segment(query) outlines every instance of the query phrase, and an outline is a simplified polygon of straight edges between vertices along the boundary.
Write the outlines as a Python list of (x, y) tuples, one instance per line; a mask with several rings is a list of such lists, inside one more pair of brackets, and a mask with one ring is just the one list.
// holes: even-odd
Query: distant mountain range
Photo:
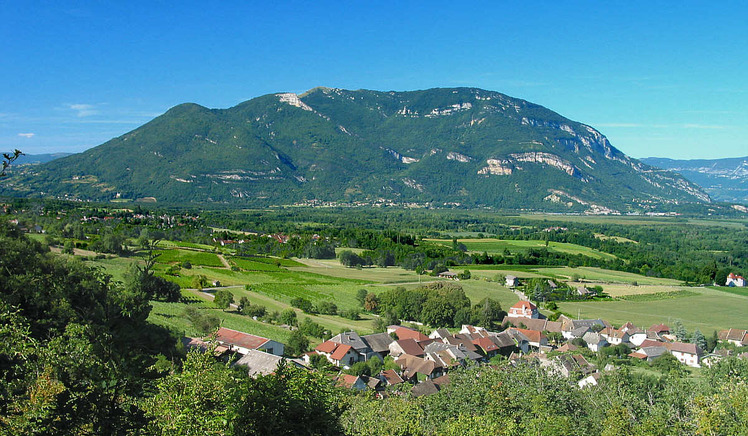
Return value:
[(60, 153), (40, 154), (31, 155), (33, 154), (25, 154), (20, 156), (14, 161), (14, 165), (37, 164), (45, 163), (60, 158), (72, 155), (74, 153), (64, 153)]
[(570, 120), (546, 108), (496, 92), (473, 88), (443, 88), (406, 92), (316, 88), (303, 94), (283, 93), (264, 95), (228, 109), (209, 109), (189, 102), (175, 107), (141, 127), (87, 151), (35, 166), (17, 168), (0, 186), (1, 194), (99, 200), (127, 199), (177, 203), (222, 203), (244, 206), (333, 203), (456, 206), (572, 212), (640, 211), (674, 203), (711, 201), (703, 190), (676, 173), (657, 169), (627, 156), (611, 145), (605, 136), (590, 126)]
[(699, 185), (714, 199), (720, 201), (748, 204), (748, 156), (740, 158), (712, 159), (684, 160), (676, 160), (664, 158), (650, 158), (640, 159), (646, 164), (678, 172), (690, 181)]

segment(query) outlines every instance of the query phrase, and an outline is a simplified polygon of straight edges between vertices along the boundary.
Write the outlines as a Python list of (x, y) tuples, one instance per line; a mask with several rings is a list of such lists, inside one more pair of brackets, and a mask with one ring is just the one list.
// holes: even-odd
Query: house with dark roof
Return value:
[(379, 377), (382, 382), (388, 386), (392, 386), (405, 382), (396, 371), (392, 370), (385, 370), (381, 371)]
[(425, 354), (422, 347), (413, 338), (411, 338), (394, 341), (389, 345), (390, 354), (395, 358), (399, 357), (401, 355), (405, 354), (422, 357)]
[(280, 356), (284, 354), (284, 344), (265, 338), (234, 330), (221, 327), (216, 334), (216, 341), (220, 344), (229, 347), (230, 351), (242, 354), (246, 354), (251, 350), (258, 350)]
[(662, 344), (660, 345), (653, 345), (641, 347), (637, 350), (633, 352), (628, 355), (630, 357), (636, 358), (650, 362), (668, 352), (667, 348)]
[(389, 346), (394, 340), (389, 334), (385, 333), (378, 333), (374, 334), (361, 336), (361, 339), (366, 342), (371, 349), (373, 353), (377, 353), (382, 359), (389, 354)]
[(376, 354), (369, 345), (369, 344), (360, 337), (356, 331), (347, 331), (330, 338), (330, 341), (345, 345), (350, 345), (359, 355), (358, 361), (366, 361)]
[(428, 360), (421, 357), (407, 354), (404, 354), (395, 360), (395, 363), (400, 366), (401, 370), (400, 374), (403, 380), (416, 382), (419, 374), (429, 379), (438, 377), (444, 374), (445, 368), (439, 364), (431, 360)]

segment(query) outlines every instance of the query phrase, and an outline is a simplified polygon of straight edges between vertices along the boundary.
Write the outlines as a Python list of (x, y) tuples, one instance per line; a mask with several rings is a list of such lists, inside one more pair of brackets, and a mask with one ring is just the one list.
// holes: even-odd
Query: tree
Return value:
[(301, 329), (297, 329), (292, 332), (288, 341), (285, 348), (285, 354), (292, 356), (298, 356), (308, 351), (309, 345), (309, 339), (302, 333)]
[(279, 318), (281, 323), (290, 326), (295, 326), (298, 324), (297, 313), (292, 309), (287, 309), (282, 311)]
[(238, 305), (237, 306), (237, 311), (240, 313), (244, 314), (244, 310), (251, 305), (250, 301), (246, 296), (242, 296), (239, 301)]
[(688, 334), (687, 330), (681, 321), (682, 320), (675, 320), (673, 324), (674, 326), (674, 333), (676, 336), (677, 340), (682, 342), (687, 340), (688, 336)]
[(74, 254), (74, 244), (72, 240), (66, 240), (62, 250), (62, 253), (71, 255)]
[(145, 401), (145, 407), (149, 420), (149, 433), (156, 434), (195, 435), (210, 434), (214, 435), (227, 434), (230, 422), (236, 417), (236, 407), (240, 400), (241, 384), (229, 367), (215, 362), (211, 354), (194, 351), (188, 354), (181, 371), (170, 375), (157, 383), (157, 393)]
[(0, 171), (0, 177), (6, 177), (6, 170), (10, 165), (14, 161), (24, 154), (19, 149), (15, 149), (13, 153), (2, 153), (2, 168)]
[(233, 294), (229, 291), (225, 289), (219, 289), (215, 294), (214, 300), (214, 304), (219, 308), (223, 310), (227, 309), (230, 305), (234, 303), (234, 298)]
[(316, 310), (321, 314), (332, 315), (336, 315), (338, 311), (338, 308), (336, 304), (330, 301), (322, 301), (316, 304)]
[(376, 313), (379, 306), (379, 301), (377, 295), (373, 293), (367, 293), (364, 303), (364, 310), (369, 312)]
[(356, 298), (359, 302), (361, 306), (363, 306), (367, 295), (368, 295), (368, 291), (362, 288), (358, 290), (356, 294)]
[(206, 286), (209, 284), (208, 280), (206, 276), (201, 274), (199, 274), (192, 277), (192, 287), (201, 290)]
[(708, 348), (707, 341), (705, 337), (697, 327), (692, 335), (691, 342), (696, 345), (702, 350), (707, 350)]
[(303, 312), (308, 313), (314, 313), (314, 307), (313, 303), (309, 300), (301, 297), (296, 297), (291, 299), (290, 303), (292, 307), (298, 308), (302, 310)]

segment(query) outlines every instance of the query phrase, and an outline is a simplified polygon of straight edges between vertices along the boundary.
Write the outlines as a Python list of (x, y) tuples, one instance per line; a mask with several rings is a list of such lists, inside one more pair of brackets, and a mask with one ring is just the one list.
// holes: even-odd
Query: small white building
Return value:
[(746, 282), (744, 278), (742, 276), (734, 274), (735, 273), (730, 273), (727, 278), (725, 285), (725, 286), (732, 287), (744, 287), (746, 286)]

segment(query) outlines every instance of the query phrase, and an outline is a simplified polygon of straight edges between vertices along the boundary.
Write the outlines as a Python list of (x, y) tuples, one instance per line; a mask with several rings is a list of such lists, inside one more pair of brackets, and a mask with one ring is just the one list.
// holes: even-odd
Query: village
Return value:
[[(273, 374), (281, 362), (312, 370), (320, 366), (313, 363), (324, 358), (337, 385), (357, 391), (373, 391), (378, 398), (409, 392), (414, 397), (433, 394), (450, 382), (449, 373), (455, 369), (478, 365), (492, 365), (505, 360), (512, 365), (534, 365), (567, 378), (581, 388), (597, 384), (604, 373), (618, 370), (612, 363), (599, 368), (593, 361), (596, 353), (617, 347), (614, 354), (627, 359), (650, 362), (668, 355), (685, 367), (698, 368), (709, 366), (730, 355), (748, 360), (748, 353), (735, 354), (731, 348), (748, 346), (748, 330), (729, 329), (718, 332), (718, 342), (725, 346), (708, 353), (696, 343), (679, 341), (674, 329), (664, 324), (641, 328), (629, 322), (617, 328), (602, 319), (572, 319), (564, 315), (554, 322), (547, 319), (531, 301), (520, 301), (510, 308), (502, 324), (506, 329), (498, 333), (481, 327), (463, 324), (459, 331), (452, 333), (445, 328), (437, 328), (427, 335), (417, 328), (400, 325), (389, 325), (386, 332), (362, 335), (354, 331), (343, 332), (323, 342), (314, 349), (298, 358), (284, 358), (284, 344), (247, 333), (221, 327), (215, 334), (206, 338), (184, 338), (183, 342), (187, 349), (213, 352), (215, 356), (247, 371), (250, 377)], [(379, 360), (373, 367), (383, 369), (373, 374), (350, 374), (353, 365)], [(388, 362), (392, 368), (384, 369), (383, 362)]]

